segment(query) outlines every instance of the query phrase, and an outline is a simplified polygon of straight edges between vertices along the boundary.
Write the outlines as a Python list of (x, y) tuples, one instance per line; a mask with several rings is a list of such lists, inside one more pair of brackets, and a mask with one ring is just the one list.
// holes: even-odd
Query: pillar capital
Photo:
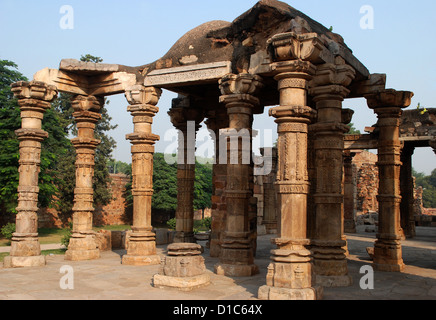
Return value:
[(153, 87), (147, 87), (140, 85), (135, 85), (128, 88), (125, 92), (125, 96), (130, 105), (143, 104), (156, 106), (161, 96), (162, 92), (161, 88)]
[(394, 114), (398, 112), (397, 108), (401, 109), (406, 108), (411, 105), (411, 100), (414, 95), (413, 92), (405, 91), (397, 91), (393, 89), (388, 89), (375, 93), (364, 96), (366, 97), (369, 108), (373, 109), (377, 114), (381, 115), (385, 115)]
[(196, 130), (200, 129), (200, 124), (204, 118), (204, 113), (201, 109), (196, 107), (192, 105), (191, 98), (189, 97), (180, 97), (173, 100), (172, 108), (169, 110), (168, 114), (172, 123), (174, 127), (180, 130), (186, 130), (188, 121), (194, 121), (196, 125)]
[(299, 120), (300, 122), (309, 123), (316, 117), (316, 110), (315, 110), (308, 106), (280, 106), (269, 109), (269, 115), (275, 117), (277, 122), (285, 121), (286, 122), (293, 122)]
[(263, 86), (261, 77), (256, 75), (252, 75), (247, 73), (243, 73), (239, 74), (226, 74), (223, 78), (219, 80), (219, 84), (222, 96), (235, 95), (252, 95), (256, 94), (259, 89)]
[(46, 83), (38, 81), (19, 81), (11, 85), (11, 90), (15, 96), (19, 99), (35, 99), (50, 102), (55, 98), (58, 92), (55, 86), (47, 85)]
[(348, 87), (354, 79), (357, 72), (350, 66), (345, 64), (341, 65), (329, 64), (324, 64), (317, 67), (316, 73), (311, 83), (311, 87), (315, 88), (325, 86), (336, 85)]
[(299, 59), (306, 61), (310, 61), (314, 62), (318, 60), (324, 47), (323, 43), (319, 38), (316, 33), (298, 34), (291, 32), (286, 33), (281, 33), (274, 36), (270, 39), (267, 42), (271, 57), (273, 61), (281, 61)]
[(354, 69), (347, 65), (324, 64), (318, 67), (315, 75), (310, 83), (310, 87), (309, 94), (313, 96), (314, 102), (325, 100), (342, 100), (351, 93), (346, 87), (350, 85), (354, 78), (356, 73)]

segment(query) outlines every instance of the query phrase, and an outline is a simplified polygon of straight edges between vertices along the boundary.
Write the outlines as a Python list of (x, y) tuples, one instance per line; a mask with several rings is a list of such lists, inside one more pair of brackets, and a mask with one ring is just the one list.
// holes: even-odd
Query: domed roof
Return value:
[(194, 64), (201, 64), (222, 61), (232, 61), (233, 71), (237, 73), (249, 67), (251, 55), (260, 50), (266, 49), (268, 39), (277, 34), (287, 32), (293, 32), (297, 34), (310, 33), (317, 33), (327, 48), (332, 47), (336, 50), (340, 45), (341, 51), (345, 51), (351, 56), (351, 51), (345, 44), (341, 36), (332, 32), (324, 26), (283, 2), (275, 0), (261, 0), (254, 7), (237, 18), (233, 22), (219, 21), (207, 22), (188, 32), (174, 44), (172, 48), (160, 59), (148, 65), (142, 66), (143, 75), (157, 69), (162, 69)]

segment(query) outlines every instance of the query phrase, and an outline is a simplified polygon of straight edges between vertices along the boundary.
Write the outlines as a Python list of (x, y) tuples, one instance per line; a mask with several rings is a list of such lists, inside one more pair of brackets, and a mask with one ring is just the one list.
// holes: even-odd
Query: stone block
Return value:
[(3, 264), (4, 268), (13, 268), (34, 267), (38, 267), (45, 266), (46, 264), (46, 256), (41, 255), (39, 256), (20, 257), (14, 256), (6, 256), (4, 259)]
[(210, 276), (207, 274), (202, 274), (197, 276), (189, 277), (174, 277), (156, 274), (153, 278), (153, 286), (156, 288), (172, 288), (177, 289), (181, 291), (189, 291), (200, 288), (206, 286), (210, 284)]
[(323, 291), (322, 287), (307, 288), (301, 289), (278, 288), (278, 287), (263, 286), (259, 288), (258, 295), (258, 300), (318, 300), (322, 299)]

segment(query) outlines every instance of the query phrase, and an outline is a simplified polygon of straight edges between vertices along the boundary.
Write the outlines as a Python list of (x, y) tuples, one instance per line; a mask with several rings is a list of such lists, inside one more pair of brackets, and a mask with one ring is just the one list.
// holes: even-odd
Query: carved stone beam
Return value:
[(363, 97), (370, 94), (382, 91), (386, 89), (386, 74), (371, 74), (368, 79), (354, 83), (349, 87), (350, 91), (348, 98), (354, 98)]
[(43, 81), (56, 87), (59, 91), (79, 95), (92, 95), (107, 96), (122, 93), (129, 87), (136, 84), (136, 74), (125, 72), (102, 72), (99, 74), (93, 74), (79, 73), (69, 71), (45, 68), (34, 75), (34, 78), (39, 81)]

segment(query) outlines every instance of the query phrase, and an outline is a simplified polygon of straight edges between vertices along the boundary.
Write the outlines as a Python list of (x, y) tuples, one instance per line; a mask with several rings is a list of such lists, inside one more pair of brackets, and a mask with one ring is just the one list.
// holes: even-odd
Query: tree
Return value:
[[(0, 208), (2, 212), (12, 214), (16, 213), (15, 209), (17, 205), (17, 191), (19, 176), (18, 172), (19, 162), (19, 142), (14, 132), (21, 127), (21, 112), (17, 102), (10, 89), (11, 84), (18, 81), (28, 81), (25, 77), (17, 71), (17, 65), (10, 61), (4, 60), (0, 60), (0, 174)], [(66, 131), (63, 128), (63, 123), (56, 110), (48, 109), (45, 114), (42, 123), (42, 129), (48, 132), (49, 137), (42, 142), (40, 173), (39, 176), (39, 205), (43, 207), (48, 207), (52, 205), (54, 198), (58, 197), (58, 185), (62, 183), (58, 168), (62, 167), (59, 163), (60, 156), (67, 151), (69, 142)]]
[[(154, 210), (169, 211), (175, 212), (177, 208), (177, 163), (169, 164), (165, 161), (164, 154), (160, 153), (154, 153), (153, 178), (153, 187), (154, 191), (152, 199), (152, 207)], [(210, 165), (204, 165), (197, 162), (196, 165), (196, 174), (194, 186), (194, 210), (203, 209), (211, 207), (212, 185), (212, 169)], [(131, 195), (131, 184), (128, 184), (127, 191), (124, 196), (129, 207), (133, 206), (133, 199)]]
[(423, 173), (419, 173), (414, 170), (412, 171), (413, 175), (416, 179), (416, 185), (422, 187), (423, 189), (423, 203), (424, 207), (429, 208), (436, 208), (436, 169), (434, 170), (433, 170), (430, 176), (427, 176)]
[(17, 192), (19, 177), (18, 169), (19, 163), (19, 143), (14, 132), (21, 127), (20, 109), (17, 102), (12, 93), (10, 85), (15, 82), (28, 80), (21, 73), (17, 71), (17, 66), (14, 62), (6, 60), (0, 60), (0, 209), (1, 213), (16, 213), (15, 209), (17, 205)]
[(360, 135), (361, 133), (361, 131), (355, 128), (353, 123), (350, 123), (348, 126), (350, 127), (350, 131), (346, 134), (353, 135)]
[(211, 202), (212, 192), (212, 170), (211, 166), (201, 164), (197, 162), (196, 164), (196, 168), (194, 188), (194, 209), (199, 210), (203, 210), (207, 208), (211, 208), (212, 204)]

